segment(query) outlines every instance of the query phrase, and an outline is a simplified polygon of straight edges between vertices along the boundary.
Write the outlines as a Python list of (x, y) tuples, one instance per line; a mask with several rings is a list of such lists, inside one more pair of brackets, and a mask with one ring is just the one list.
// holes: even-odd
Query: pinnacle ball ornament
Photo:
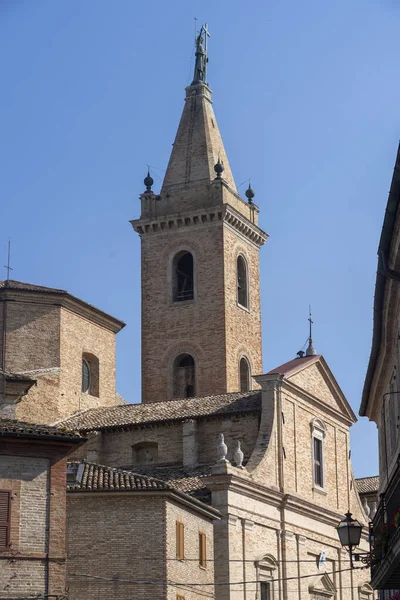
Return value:
[(152, 185), (154, 184), (154, 180), (153, 179), (150, 175), (149, 170), (144, 180), (144, 184), (146, 187), (146, 192), (151, 192), (152, 190)]

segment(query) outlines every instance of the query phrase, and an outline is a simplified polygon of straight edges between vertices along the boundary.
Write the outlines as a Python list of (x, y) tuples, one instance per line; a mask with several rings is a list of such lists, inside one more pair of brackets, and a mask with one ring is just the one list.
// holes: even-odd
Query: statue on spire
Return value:
[(196, 39), (195, 63), (194, 74), (194, 78), (192, 84), (193, 85), (200, 83), (206, 83), (206, 68), (208, 60), (207, 53), (207, 39), (210, 35), (207, 29), (207, 24), (201, 27), (200, 32)]

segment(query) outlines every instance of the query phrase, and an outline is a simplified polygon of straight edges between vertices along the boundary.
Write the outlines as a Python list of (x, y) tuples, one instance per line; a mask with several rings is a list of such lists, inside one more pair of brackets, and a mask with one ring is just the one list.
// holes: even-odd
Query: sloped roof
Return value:
[(374, 476), (370, 477), (359, 478), (355, 480), (357, 489), (360, 494), (364, 494), (369, 493), (378, 492), (379, 488), (379, 476)]
[(389, 254), (398, 213), (400, 205), (400, 144), (399, 144), (386, 208), (378, 250), (378, 265), (375, 288), (373, 314), (373, 327), (371, 351), (367, 370), (362, 395), (362, 399), (359, 411), (360, 416), (368, 416), (368, 410), (371, 388), (380, 352), (384, 347), (382, 341), (385, 337), (383, 334), (383, 329), (385, 324), (383, 320), (383, 312), (385, 296), (385, 290), (387, 278), (393, 276), (394, 272), (385, 268), (385, 263), (389, 263)]
[(160, 478), (173, 488), (178, 490), (207, 503), (211, 501), (211, 493), (207, 486), (207, 477), (212, 473), (212, 464), (190, 467), (181, 466), (137, 467), (137, 472), (150, 477)]
[(76, 464), (84, 464), (81, 480), (67, 486), (68, 491), (112, 491), (116, 490), (123, 491), (127, 491), (138, 490), (142, 491), (149, 490), (167, 490), (172, 489), (163, 481), (133, 472), (101, 465), (94, 463), (86, 462), (84, 463), (68, 463), (69, 465)]
[(242, 393), (238, 392), (219, 395), (157, 402), (145, 404), (131, 404), (108, 407), (93, 408), (77, 413), (58, 423), (81, 431), (117, 429), (154, 423), (180, 421), (190, 418), (206, 418), (247, 413), (256, 413), (261, 411), (261, 390)]
[(0, 437), (17, 437), (34, 439), (32, 438), (45, 438), (51, 440), (62, 440), (76, 442), (81, 442), (85, 440), (76, 431), (72, 431), (65, 428), (61, 428), (54, 426), (39, 424), (34, 424), (19, 420), (5, 419), (0, 419)]
[[(67, 485), (67, 490), (70, 494), (81, 492), (154, 492), (164, 492), (172, 495), (177, 499), (182, 498), (186, 503), (190, 502), (192, 507), (207, 513), (213, 519), (221, 516), (218, 510), (208, 505), (203, 501), (204, 495), (193, 493), (196, 486), (194, 481), (195, 477), (187, 477), (180, 485), (176, 485), (171, 473), (170, 481), (166, 481), (148, 475), (118, 468), (114, 468), (89, 462), (69, 462), (68, 467), (75, 466), (77, 470), (77, 479), (73, 484)], [(167, 474), (166, 470), (160, 469), (160, 473)], [(82, 471), (78, 477), (79, 469), (83, 467)], [(184, 475), (180, 474), (182, 480)]]
[(14, 289), (17, 290), (33, 291), (46, 293), (69, 294), (65, 290), (36, 285), (28, 283), (18, 281), (14, 280), (4, 280), (0, 282), (0, 288)]
[(269, 371), (267, 375), (277, 374), (287, 376), (293, 374), (305, 366), (320, 359), (322, 355), (314, 355), (310, 356), (305, 356), (301, 358), (298, 357), (281, 365), (276, 368)]

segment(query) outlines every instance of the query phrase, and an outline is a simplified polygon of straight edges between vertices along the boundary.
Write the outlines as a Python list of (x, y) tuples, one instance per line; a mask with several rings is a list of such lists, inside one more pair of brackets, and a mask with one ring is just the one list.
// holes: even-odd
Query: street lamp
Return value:
[(352, 550), (359, 545), (362, 531), (363, 527), (357, 520), (352, 518), (352, 514), (349, 512), (345, 514), (345, 518), (341, 520), (337, 527), (336, 527), (341, 545), (349, 550), (350, 556), (350, 563), (352, 569), (353, 567), (353, 559)]

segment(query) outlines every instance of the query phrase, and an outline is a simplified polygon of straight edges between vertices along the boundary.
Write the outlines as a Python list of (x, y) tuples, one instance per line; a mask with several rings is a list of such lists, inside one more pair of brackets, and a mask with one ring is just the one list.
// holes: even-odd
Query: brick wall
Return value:
[[(260, 307), (260, 284), (259, 261), (259, 249), (236, 234), (226, 223), (223, 230), (224, 242), (224, 287), (225, 299), (226, 347), (227, 391), (239, 391), (239, 363), (241, 356), (246, 356), (250, 362), (252, 375), (262, 374), (261, 312)], [(240, 253), (244, 257), (247, 265), (248, 273), (249, 311), (240, 306), (237, 301), (237, 259)], [(253, 387), (257, 389), (257, 385), (253, 380)]]
[[(208, 518), (202, 517), (197, 513), (168, 500), (166, 507), (166, 541), (167, 575), (168, 580), (179, 582), (181, 585), (175, 588), (171, 587), (168, 591), (167, 600), (176, 600), (176, 594), (182, 594), (186, 600), (197, 600), (214, 597), (214, 582), (213, 522)], [(184, 523), (184, 539), (185, 557), (183, 561), (176, 560), (176, 521)], [(199, 532), (205, 533), (206, 539), (207, 564), (205, 569), (199, 566)], [(188, 583), (208, 584), (200, 587), (189, 587)]]
[(65, 590), (65, 522), (66, 518), (65, 473), (66, 464), (64, 456), (67, 450), (32, 442), (28, 444), (21, 442), (14, 443), (2, 440), (0, 446), (0, 489), (11, 491), (11, 507), (10, 548), (2, 553), (8, 560), (0, 560), (0, 597), (5, 598), (32, 597), (46, 592), (46, 579), (48, 582), (48, 590), (50, 594), (63, 594)]
[[(137, 599), (162, 600), (176, 598), (177, 588), (173, 586), (116, 583), (117, 578), (162, 582), (168, 579), (184, 583), (190, 580), (212, 581), (213, 573), (212, 562), (205, 571), (200, 569), (196, 561), (187, 561), (174, 567), (174, 562), (165, 558), (176, 558), (175, 539), (175, 520), (179, 517), (187, 524), (186, 535), (187, 550), (196, 553), (198, 531), (204, 529), (209, 536), (208, 552), (212, 558), (212, 523), (193, 512), (180, 506), (160, 495), (144, 494), (145, 495), (120, 493), (70, 494), (68, 498), (68, 580), (70, 600), (107, 600), (111, 597), (115, 600)], [(116, 580), (110, 582), (75, 576), (79, 573), (100, 576)], [(204, 594), (193, 592), (185, 594), (186, 600), (196, 600), (204, 598)]]
[[(60, 363), (61, 367), (60, 386), (60, 395), (58, 409), (61, 418), (66, 416), (77, 410), (82, 410), (99, 406), (111, 406), (116, 404), (116, 342), (115, 333), (62, 307), (61, 311), (60, 334)], [(82, 357), (85, 353), (95, 355), (99, 361), (99, 393), (98, 397), (82, 392)]]
[[(6, 307), (6, 370), (14, 373), (39, 370), (31, 375), (37, 382), (17, 405), (13, 406), (7, 416), (36, 423), (50, 423), (67, 416), (78, 410), (97, 406), (112, 405), (116, 403), (115, 377), (115, 333), (93, 322), (62, 307), (51, 304), (35, 296), (30, 296), (28, 301), (16, 294), (16, 300), (9, 300), (4, 303)], [(82, 394), (82, 356), (85, 352), (98, 356), (100, 373), (98, 397), (88, 394)], [(0, 310), (0, 318), (3, 319), (3, 310)]]
[[(195, 357), (197, 372), (196, 395), (205, 395), (226, 392), (224, 307), (223, 284), (223, 249), (222, 226), (219, 222), (197, 226), (194, 236), (178, 230), (170, 233), (153, 234), (142, 236), (142, 380), (143, 402), (171, 399), (173, 394), (172, 377), (172, 364), (175, 357), (182, 353), (190, 353)], [(190, 251), (194, 258), (195, 288), (195, 299), (191, 301), (173, 303), (171, 298), (172, 282), (172, 261), (175, 254), (182, 250)]]

